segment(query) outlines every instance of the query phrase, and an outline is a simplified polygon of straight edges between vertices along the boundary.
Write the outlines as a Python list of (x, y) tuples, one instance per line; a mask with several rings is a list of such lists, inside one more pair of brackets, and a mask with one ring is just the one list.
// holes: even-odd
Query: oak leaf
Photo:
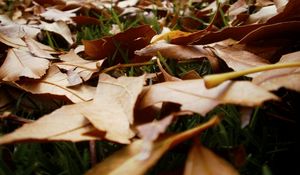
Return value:
[(43, 58), (37, 57), (32, 55), (30, 52), (18, 49), (12, 48), (13, 49), (9, 49), (7, 56), (4, 62), (0, 68), (0, 79), (4, 80), (5, 81), (14, 81), (19, 80), (20, 76), (31, 78), (38, 79), (42, 77), (46, 72), (50, 64), (48, 60)]

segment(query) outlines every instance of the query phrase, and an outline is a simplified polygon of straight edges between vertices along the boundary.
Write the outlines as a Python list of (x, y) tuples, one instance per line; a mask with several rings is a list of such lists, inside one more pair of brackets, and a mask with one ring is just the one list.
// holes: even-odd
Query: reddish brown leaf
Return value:
[(122, 58), (120, 50), (122, 50), (122, 52), (127, 53), (128, 58), (129, 60), (142, 61), (144, 60), (144, 58), (135, 56), (134, 51), (142, 48), (149, 44), (149, 43), (151, 39), (155, 34), (154, 30), (149, 26), (148, 25), (144, 25), (139, 27), (129, 29), (121, 33), (115, 35), (111, 37), (106, 37), (96, 40), (84, 40), (82, 41), (85, 47), (85, 53), (90, 56), (99, 59), (103, 59), (107, 57), (111, 57), (117, 51), (118, 53), (116, 57), (118, 58)]
[(91, 17), (87, 16), (76, 16), (71, 18), (76, 24), (81, 25), (99, 25), (101, 24), (99, 20), (96, 18)]

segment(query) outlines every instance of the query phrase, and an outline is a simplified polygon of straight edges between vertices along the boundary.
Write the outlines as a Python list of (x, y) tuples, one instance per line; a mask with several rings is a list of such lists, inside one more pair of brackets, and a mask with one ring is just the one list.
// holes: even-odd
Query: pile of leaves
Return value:
[(265, 174), (299, 173), (296, 163), (290, 156), (297, 158), (299, 152), (296, 134), (298, 130), (300, 79), (300, 29), (300, 0), (192, 0), (186, 1), (118, 0), (90, 0), (86, 1), (72, 0), (29, 0), (9, 1), (1, 0), (0, 5), (0, 133), (0, 174), (169, 174)]

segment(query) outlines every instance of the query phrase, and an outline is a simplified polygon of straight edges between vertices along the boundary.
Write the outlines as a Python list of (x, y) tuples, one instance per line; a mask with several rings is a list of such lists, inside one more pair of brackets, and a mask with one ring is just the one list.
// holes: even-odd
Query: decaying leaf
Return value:
[(198, 175), (199, 173), (202, 175), (239, 175), (238, 171), (234, 169), (232, 165), (231, 165), (223, 159), (218, 156), (210, 150), (199, 143), (199, 141), (196, 141), (196, 142), (193, 146), (190, 151), (187, 159), (185, 168), (184, 175)]
[[(135, 135), (130, 129), (130, 125), (133, 121), (133, 109), (137, 96), (142, 89), (144, 81), (144, 76), (138, 77), (123, 77), (116, 79), (104, 74), (101, 74), (99, 79), (99, 83), (94, 100), (65, 106), (49, 114), (42, 117), (36, 121), (25, 125), (11, 133), (7, 134), (0, 138), (0, 144), (5, 144), (15, 142), (25, 142), (34, 140), (41, 141), (53, 141), (57, 140), (78, 141), (106, 138), (110, 140), (122, 143), (129, 143), (129, 139)], [(49, 75), (54, 74), (53, 76), (45, 79), (44, 81), (55, 78), (60, 79), (61, 75), (57, 70), (57, 68), (51, 68)], [(47, 87), (41, 83), (38, 85), (29, 85), (27, 86), (29, 90), (36, 89), (40, 87), (48, 90), (51, 88), (55, 90), (53, 87)], [(96, 130), (100, 133), (104, 133), (106, 134), (91, 135), (88, 133), (92, 133)], [(52, 86), (56, 85), (52, 83)], [(69, 93), (67, 90), (66, 94)]]
[(65, 96), (69, 99), (74, 103), (77, 103), (91, 100), (94, 96), (96, 88), (91, 86), (85, 85), (77, 86), (79, 87), (68, 88), (69, 84), (67, 75), (60, 72), (60, 70), (55, 66), (51, 66), (48, 71), (45, 77), (44, 77), (40, 80), (33, 81), (31, 80), (26, 80), (19, 82), (18, 81), (18, 86), (22, 89), (32, 93), (35, 94), (49, 94), (61, 96)]
[(181, 104), (181, 110), (188, 110), (204, 115), (215, 107), (220, 104), (235, 104), (245, 106), (256, 106), (261, 105), (264, 101), (269, 100), (277, 100), (278, 98), (274, 95), (248, 81), (236, 81), (234, 82), (228, 81), (214, 88), (208, 89), (205, 86), (203, 78), (198, 80), (186, 80), (182, 81), (168, 82), (157, 84), (150, 86), (144, 89), (143, 94), (141, 101), (138, 105), (142, 108), (153, 105), (160, 102), (172, 102)]
[(7, 56), (4, 62), (0, 68), (0, 79), (4, 80), (5, 81), (14, 81), (18, 80), (22, 76), (30, 78), (38, 79), (42, 77), (46, 72), (49, 66), (49, 61), (46, 59), (38, 57), (33, 56), (30, 52), (18, 49), (12, 48), (14, 49), (9, 49)]
[(170, 149), (183, 141), (191, 138), (192, 137), (197, 135), (203, 131), (219, 123), (219, 117), (215, 117), (204, 123), (194, 128), (169, 137), (163, 139), (154, 143), (153, 149), (149, 157), (143, 157), (143, 152), (141, 152), (143, 149), (143, 140), (138, 140), (110, 156), (87, 172), (86, 175), (106, 174), (111, 175), (124, 175), (122, 174), (140, 175), (145, 174), (147, 170), (153, 166), (159, 159), (162, 155)]
[[(273, 90), (277, 90), (281, 87), (284, 87), (292, 90), (299, 91), (300, 91), (300, 83), (299, 85), (300, 79), (300, 68), (294, 67), (296, 68), (288, 68), (271, 70), (263, 72), (259, 75), (255, 77), (254, 76), (253, 83), (254, 83), (266, 89), (271, 91)], [(299, 52), (295, 52), (282, 56), (282, 57), (278, 63), (293, 63), (300, 62), (300, 52), (298, 51)]]

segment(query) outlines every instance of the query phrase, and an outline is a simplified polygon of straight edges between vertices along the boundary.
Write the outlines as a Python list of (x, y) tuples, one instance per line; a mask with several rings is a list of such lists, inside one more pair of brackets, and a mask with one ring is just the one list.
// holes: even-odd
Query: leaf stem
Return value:
[(207, 88), (211, 88), (216, 86), (227, 80), (233, 79), (242, 76), (249, 74), (255, 73), (263, 71), (276, 69), (285, 68), (296, 67), (300, 67), (300, 62), (296, 62), (298, 63), (280, 63), (268, 65), (261, 66), (248, 69), (240, 71), (234, 72), (230, 72), (226, 73), (216, 74), (204, 76), (205, 85)]

